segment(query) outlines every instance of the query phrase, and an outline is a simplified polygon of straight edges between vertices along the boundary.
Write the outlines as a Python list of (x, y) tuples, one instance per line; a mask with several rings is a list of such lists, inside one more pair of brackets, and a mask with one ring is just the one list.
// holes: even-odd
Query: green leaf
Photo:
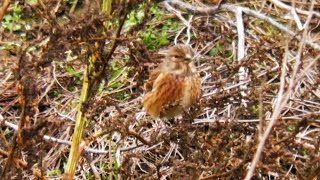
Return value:
[(170, 41), (169, 41), (167, 32), (163, 32), (162, 34), (161, 32), (161, 35), (158, 40), (158, 43), (160, 46), (165, 45), (170, 43)]
[(65, 67), (66, 71), (70, 74), (76, 77), (81, 78), (82, 76), (82, 74), (78, 72), (76, 72), (73, 68), (69, 67)]
[(20, 31), (23, 27), (23, 21), (21, 21), (22, 11), (22, 7), (17, 3), (15, 3), (12, 7), (10, 11), (5, 15), (3, 19), (2, 24), (3, 27), (11, 32), (16, 31)]
[(219, 49), (215, 47), (216, 48), (212, 48), (209, 52), (209, 56), (215, 56), (219, 53)]
[(54, 169), (50, 171), (49, 170), (47, 175), (50, 177), (54, 176), (58, 176), (62, 175), (62, 173), (60, 169)]
[(288, 131), (293, 132), (295, 131), (295, 126), (293, 125), (289, 125), (287, 128)]
[(38, 2), (38, 0), (26, 0), (26, 3), (30, 5), (36, 5)]

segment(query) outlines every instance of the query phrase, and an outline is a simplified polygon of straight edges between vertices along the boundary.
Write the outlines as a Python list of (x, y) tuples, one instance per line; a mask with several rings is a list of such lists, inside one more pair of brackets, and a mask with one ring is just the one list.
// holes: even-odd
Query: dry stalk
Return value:
[[(101, 77), (105, 74), (108, 62), (111, 58), (117, 46), (117, 38), (119, 37), (126, 18), (127, 12), (122, 10), (122, 18), (119, 26), (115, 34), (115, 37), (108, 55), (103, 63), (102, 69), (95, 73), (95, 69), (97, 69), (97, 57), (94, 55), (91, 56), (91, 60), (89, 60), (90, 64), (86, 66), (86, 71), (85, 71), (83, 83), (77, 115), (76, 123), (74, 133), (73, 135), (71, 148), (67, 165), (65, 170), (64, 179), (73, 179), (74, 177), (78, 160), (86, 144), (82, 140), (83, 133), (86, 121), (85, 113), (85, 109), (84, 107), (87, 102), (94, 92), (93, 89), (97, 88), (91, 86), (98, 86), (101, 81)], [(89, 76), (94, 78), (89, 80)]]
[(265, 131), (260, 139), (259, 144), (254, 157), (251, 164), (250, 163), (250, 168), (247, 173), (245, 180), (250, 180), (252, 176), (257, 163), (258, 163), (260, 157), (266, 141), (272, 129), (272, 128), (278, 119), (281, 113), (284, 106), (283, 102), (287, 102), (286, 101), (285, 97), (288, 97), (290, 89), (288, 92), (284, 93), (285, 89), (285, 78), (287, 73), (286, 71), (288, 55), (288, 43), (287, 45), (285, 55), (283, 59), (283, 62), (281, 68), (281, 72), (280, 85), (277, 97), (275, 106), (273, 107), (274, 111), (271, 118)]
[[(212, 15), (218, 12), (218, 10), (224, 10), (232, 12), (235, 12), (235, 10), (240, 10), (244, 13), (266, 21), (276, 27), (280, 30), (301, 41), (305, 41), (304, 43), (310, 46), (315, 49), (320, 50), (320, 45), (311, 41), (311, 40), (304, 38), (304, 39), (300, 36), (295, 33), (294, 31), (278, 22), (274, 19), (268, 16), (254, 10), (244, 7), (236, 5), (226, 4), (219, 6), (208, 7), (208, 6), (204, 7), (194, 6), (188, 3), (183, 2), (179, 0), (166, 0), (166, 2), (174, 4), (178, 6), (183, 9), (185, 9), (193, 13), (207, 14), (207, 15), (211, 14)], [(312, 15), (318, 13), (308, 13)]]
[(65, 172), (64, 179), (69, 180), (73, 179), (74, 177), (75, 172), (78, 160), (81, 154), (83, 147), (80, 146), (81, 140), (82, 142), (82, 137), (86, 120), (84, 109), (84, 104), (88, 101), (89, 95), (90, 86), (89, 85), (89, 79), (88, 75), (90, 70), (89, 71), (89, 66), (87, 66), (85, 71), (83, 83), (80, 100), (77, 114), (76, 123), (73, 136), (72, 139), (72, 143), (68, 161)]
[[(288, 58), (289, 48), (287, 43), (285, 55), (284, 57), (282, 66), (279, 91), (277, 97), (276, 104), (273, 109), (273, 113), (270, 121), (262, 137), (259, 142), (258, 147), (255, 153), (254, 157), (252, 161), (249, 169), (246, 175), (245, 180), (250, 180), (252, 177), (256, 166), (259, 160), (263, 150), (265, 144), (274, 125), (280, 117), (283, 109), (287, 104), (288, 100), (290, 97), (292, 93), (293, 87), (296, 85), (297, 81), (297, 73), (298, 73), (301, 62), (302, 51), (304, 47), (305, 43), (305, 39), (307, 35), (308, 31), (308, 26), (310, 22), (313, 15), (311, 12), (308, 17), (306, 22), (306, 26), (303, 33), (302, 40), (300, 43), (299, 49), (296, 57), (296, 61), (294, 65), (292, 75), (290, 79), (287, 91), (285, 93), (285, 84), (286, 84), (285, 80), (286, 74), (287, 74), (286, 69)], [(310, 13), (313, 9), (315, 1), (313, 0), (310, 7)]]

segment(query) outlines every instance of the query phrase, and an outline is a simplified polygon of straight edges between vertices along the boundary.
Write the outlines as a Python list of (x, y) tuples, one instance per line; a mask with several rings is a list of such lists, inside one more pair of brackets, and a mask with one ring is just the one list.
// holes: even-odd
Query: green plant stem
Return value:
[(72, 144), (66, 168), (65, 169), (64, 180), (70, 180), (74, 179), (77, 163), (82, 151), (82, 149), (85, 144), (82, 147), (80, 146), (86, 121), (84, 109), (85, 104), (87, 104), (89, 97), (92, 97), (92, 91), (95, 87), (94, 86), (101, 82), (101, 77), (106, 69), (108, 62), (111, 58), (117, 46), (117, 39), (120, 35), (121, 31), (127, 15), (127, 12), (124, 12), (119, 26), (115, 35), (115, 39), (112, 44), (111, 48), (107, 57), (106, 57), (101, 71), (97, 72), (93, 72), (95, 71), (96, 62), (97, 58), (93, 55), (92, 55), (88, 65), (86, 66), (86, 70), (84, 76), (79, 106), (77, 113), (76, 123), (72, 140)]
[(70, 10), (70, 13), (73, 13), (75, 10), (78, 0), (74, 0), (72, 4), (72, 6)]
[(80, 142), (81, 144), (84, 129), (86, 120), (83, 106), (85, 105), (88, 100), (89, 94), (89, 87), (90, 89), (89, 82), (89, 77), (91, 66), (87, 64), (86, 70), (84, 76), (82, 89), (81, 94), (80, 101), (77, 113), (76, 123), (72, 140), (72, 143), (70, 152), (67, 164), (65, 171), (64, 179), (70, 180), (73, 179), (76, 170), (76, 166), (82, 150), (81, 151)]
[(103, 0), (102, 7), (102, 12), (106, 14), (106, 15), (110, 15), (111, 13), (112, 4), (112, 0)]

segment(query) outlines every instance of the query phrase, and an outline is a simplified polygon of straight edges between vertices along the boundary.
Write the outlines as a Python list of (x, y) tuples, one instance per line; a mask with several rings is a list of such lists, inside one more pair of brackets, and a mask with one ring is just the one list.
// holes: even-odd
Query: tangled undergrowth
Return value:
[[(217, 2), (196, 0), (192, 1), (169, 0), (163, 1), (119, 1), (112, 3), (111, 16), (103, 15), (98, 1), (79, 1), (73, 12), (71, 1), (48, 1), (19, 1), (12, 3), (3, 19), (1, 28), (0, 95), (0, 170), (2, 179), (61, 179), (67, 162), (86, 66), (94, 64), (93, 73), (89, 75), (89, 100), (81, 108), (87, 121), (83, 135), (83, 151), (77, 165), (76, 179), (242, 179), (249, 176), (253, 169), (252, 179), (310, 179), (318, 177), (320, 173), (319, 135), (320, 99), (320, 38), (319, 33), (320, 5), (319, 1), (288, 1), (284, 0), (254, 1), (241, 1), (229, 0)], [(175, 119), (165, 120), (151, 118), (142, 110), (143, 84), (150, 72), (161, 60), (158, 51), (176, 43), (189, 43), (197, 53), (196, 64), (202, 78), (202, 97), (199, 103), (194, 105), (189, 112)]]

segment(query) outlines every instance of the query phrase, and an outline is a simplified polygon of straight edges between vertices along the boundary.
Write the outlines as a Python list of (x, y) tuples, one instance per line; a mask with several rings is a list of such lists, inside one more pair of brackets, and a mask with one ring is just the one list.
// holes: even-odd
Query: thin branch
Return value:
[[(67, 145), (71, 146), (71, 141), (69, 141), (61, 139), (56, 138), (51, 136), (45, 135), (44, 134), (43, 139), (46, 141), (53, 142), (65, 145)], [(102, 154), (108, 154), (109, 152), (109, 151), (97, 149), (91, 148), (87, 146), (85, 146), (84, 149), (87, 153)], [(123, 152), (131, 150), (137, 148), (141, 147), (146, 144), (140, 144), (136, 145), (132, 145), (134, 146), (120, 148), (120, 151)], [(18, 130), (18, 126), (14, 124), (4, 120), (2, 121), (0, 121), (0, 123), (4, 123), (4, 125), (11, 128), (16, 131)]]
[[(164, 4), (167, 10), (171, 12), (177, 16), (182, 22), (186, 27), (187, 29), (187, 38), (188, 38), (186, 42), (185, 43), (185, 44), (189, 44), (189, 43), (191, 39), (190, 29), (192, 28), (191, 23), (193, 16), (190, 17), (188, 21), (183, 17), (181, 12), (172, 7), (169, 3), (165, 2), (164, 3)], [(175, 44), (177, 44), (177, 40), (179, 36), (185, 28), (185, 27), (181, 29), (175, 38)]]
[(253, 175), (253, 173), (257, 164), (259, 160), (266, 141), (273, 127), (280, 115), (284, 104), (282, 103), (284, 99), (285, 78), (287, 73), (286, 70), (288, 55), (288, 43), (286, 47), (287, 48), (284, 56), (281, 71), (280, 85), (276, 101), (276, 104), (273, 109), (274, 111), (271, 118), (269, 123), (261, 139), (260, 140), (259, 144), (249, 169), (245, 178), (245, 180), (250, 180)]
[(320, 17), (320, 13), (312, 10), (313, 11), (309, 11), (298, 9), (299, 8), (294, 8), (278, 0), (268, 0), (277, 6), (283, 9), (289, 10), (292, 11), (292, 10), (297, 12), (301, 14), (308, 15), (312, 15), (312, 14), (318, 17)]
[[(236, 21), (238, 36), (238, 44), (237, 55), (237, 59), (239, 63), (244, 59), (245, 55), (245, 36), (243, 20), (242, 15), (242, 10), (241, 8), (237, 8), (237, 9), (235, 12), (236, 17)], [(247, 69), (243, 66), (242, 65), (239, 69), (238, 73), (239, 77), (239, 81), (240, 83), (247, 80), (248, 74), (248, 73)], [(243, 97), (246, 97), (247, 95), (245, 89), (246, 91), (247, 87), (246, 84), (244, 84), (240, 86), (240, 92)], [(248, 106), (247, 105), (244, 99), (242, 99), (242, 103), (244, 106)]]
[(209, 6), (205, 7), (201, 7), (192, 5), (188, 3), (185, 3), (179, 0), (166, 0), (165, 2), (171, 3), (174, 4), (183, 9), (185, 9), (193, 13), (204, 14), (208, 15), (209, 14), (213, 15), (214, 14), (218, 12), (218, 10), (222, 10), (228, 11), (236, 13), (236, 10), (241, 9), (243, 13), (247, 14), (266, 21), (276, 27), (280, 30), (299, 40), (300, 41), (305, 41), (304, 43), (312, 47), (312, 48), (320, 50), (320, 45), (311, 41), (312, 40), (306, 39), (302, 39), (302, 37), (292, 30), (278, 22), (274, 19), (266, 15), (246, 7), (238, 6), (237, 5), (225, 4), (221, 5), (219, 9), (218, 6), (209, 7)]
[[(13, 158), (14, 160), (14, 155), (19, 143), (21, 143), (21, 135), (23, 127), (24, 127), (27, 120), (28, 112), (30, 109), (30, 101), (28, 98), (28, 90), (26, 89), (30, 88), (30, 83), (26, 82), (27, 77), (26, 73), (24, 73), (20, 72), (18, 78), (17, 76), (18, 82), (17, 94), (19, 95), (19, 104), (21, 109), (20, 118), (17, 130), (14, 134), (12, 140), (8, 157), (4, 166), (1, 174), (0, 179), (5, 178), (6, 172), (9, 168), (11, 165)], [(27, 48), (25, 48), (22, 52), (20, 56), (18, 62), (19, 66), (18, 64), (19, 69), (23, 69), (25, 64), (25, 57)]]
[[(276, 103), (270, 122), (267, 127), (258, 145), (258, 147), (255, 154), (250, 167), (245, 178), (245, 180), (250, 180), (253, 175), (256, 166), (259, 160), (263, 150), (265, 144), (267, 139), (269, 136), (274, 125), (280, 117), (282, 109), (286, 105), (291, 94), (292, 90), (295, 85), (297, 81), (297, 74), (300, 68), (302, 51), (304, 47), (304, 39), (306, 38), (308, 31), (308, 25), (309, 25), (313, 15), (311, 12), (308, 17), (306, 22), (306, 26), (303, 33), (303, 39), (300, 43), (299, 49), (296, 57), (296, 61), (294, 65), (292, 75), (290, 79), (288, 88), (286, 92), (284, 92), (285, 86), (286, 67), (289, 48), (288, 50), (288, 45), (287, 43), (286, 52), (283, 61), (282, 67), (282, 71), (280, 81), (280, 86)], [(310, 11), (312, 11), (314, 6), (314, 0), (313, 0), (311, 4)]]

